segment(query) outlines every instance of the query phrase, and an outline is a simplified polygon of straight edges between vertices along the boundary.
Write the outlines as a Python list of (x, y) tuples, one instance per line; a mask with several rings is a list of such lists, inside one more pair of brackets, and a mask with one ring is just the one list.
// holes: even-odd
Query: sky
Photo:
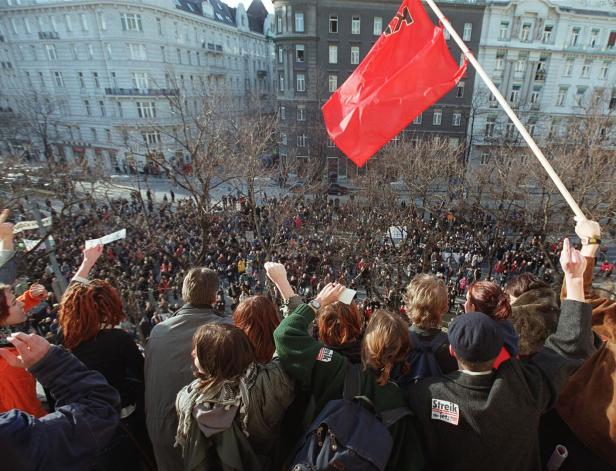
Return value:
[[(243, 3), (246, 10), (249, 6), (251, 2), (251, 0), (223, 0), (225, 3), (232, 7), (234, 7), (238, 5), (236, 4)], [(263, 3), (267, 9), (270, 13), (273, 13), (274, 9), (272, 4), (272, 0), (262, 0)]]

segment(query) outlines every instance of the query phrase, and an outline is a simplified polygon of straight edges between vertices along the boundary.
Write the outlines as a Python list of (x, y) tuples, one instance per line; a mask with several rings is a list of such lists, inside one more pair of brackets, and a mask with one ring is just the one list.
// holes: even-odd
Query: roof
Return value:
[[(561, 11), (575, 14), (597, 16), (601, 16), (616, 17), (616, 7), (608, 0), (544, 0), (549, 4), (557, 8)], [(491, 4), (503, 6), (512, 3), (511, 0), (488, 0), (488, 3)]]
[(260, 34), (264, 34), (264, 22), (268, 15), (268, 12), (266, 8), (263, 4), (261, 0), (252, 0), (250, 5), (246, 12), (248, 17), (249, 25), (250, 30)]
[[(217, 21), (228, 25), (235, 26), (235, 9), (231, 8), (220, 0), (207, 0), (210, 4), (214, 12), (214, 19)], [(178, 9), (201, 16), (203, 16), (202, 2), (193, 0), (175, 0), (175, 5)]]

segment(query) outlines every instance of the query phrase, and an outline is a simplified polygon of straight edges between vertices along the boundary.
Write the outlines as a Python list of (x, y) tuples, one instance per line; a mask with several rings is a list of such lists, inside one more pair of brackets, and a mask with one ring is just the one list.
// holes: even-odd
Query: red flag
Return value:
[(466, 72), (466, 62), (460, 67), (449, 52), (443, 33), (443, 26), (436, 27), (428, 16), (419, 0), (404, 0), (398, 12), (369, 53), (353, 73), (322, 107), (323, 115), (328, 134), (340, 150), (358, 166), (363, 166), (368, 159), (385, 144), (402, 130), (417, 116), (453, 88)]

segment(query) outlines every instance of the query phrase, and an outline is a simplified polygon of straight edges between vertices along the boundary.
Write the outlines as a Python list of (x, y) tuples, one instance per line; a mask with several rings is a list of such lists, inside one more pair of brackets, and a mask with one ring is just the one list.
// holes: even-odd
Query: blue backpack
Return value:
[(411, 341), (414, 348), (410, 355), (409, 359), (411, 368), (410, 379), (410, 383), (415, 383), (424, 378), (429, 377), (442, 376), (443, 373), (437, 361), (435, 354), (442, 345), (448, 341), (448, 337), (446, 333), (442, 332), (438, 333), (433, 339), (429, 341), (423, 338), (415, 332), (409, 330)]
[(344, 386), (343, 399), (329, 401), (308, 429), (293, 458), (289, 470), (295, 471), (382, 471), (386, 468), (393, 446), (393, 439), (387, 428), (411, 413), (410, 409), (403, 407), (389, 410), (376, 414), (372, 403), (366, 396), (360, 396), (360, 365), (352, 365), (348, 362)]

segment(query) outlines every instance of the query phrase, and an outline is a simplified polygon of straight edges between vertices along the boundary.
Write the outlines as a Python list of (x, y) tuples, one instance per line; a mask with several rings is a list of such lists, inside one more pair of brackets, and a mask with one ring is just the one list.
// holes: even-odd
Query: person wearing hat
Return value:
[(408, 393), (409, 405), (415, 414), (423, 434), (427, 468), (433, 470), (497, 469), (501, 471), (542, 470), (537, 432), (540, 416), (555, 404), (559, 393), (573, 373), (594, 350), (591, 328), (591, 306), (584, 302), (583, 279), (585, 260), (577, 250), (571, 248), (568, 239), (565, 239), (560, 261), (567, 281), (567, 298), (563, 300), (557, 329), (547, 340), (543, 349), (526, 362), (514, 359), (502, 364), (498, 370), (493, 370), (492, 365), (503, 345), (503, 339), (496, 322), (485, 314), (476, 312), (463, 314), (452, 322), (449, 329), (450, 352), (456, 357), (459, 370), (440, 377), (429, 378), (411, 386)]

